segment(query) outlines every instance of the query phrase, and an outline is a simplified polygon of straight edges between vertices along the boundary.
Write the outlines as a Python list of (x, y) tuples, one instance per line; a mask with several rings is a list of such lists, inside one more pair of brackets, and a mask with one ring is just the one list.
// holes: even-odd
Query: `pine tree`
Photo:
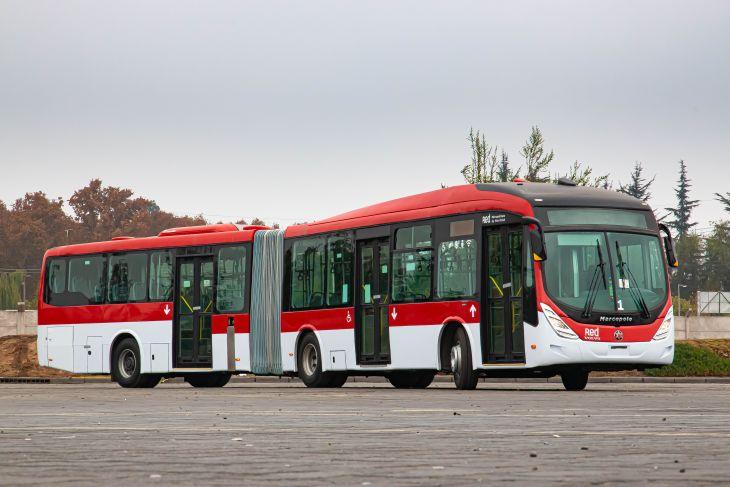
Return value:
[(512, 181), (519, 176), (520, 169), (519, 168), (514, 172), (510, 166), (509, 155), (503, 151), (502, 151), (495, 175), (497, 181), (506, 182)]
[(535, 182), (550, 182), (549, 166), (554, 157), (554, 153), (552, 150), (546, 155), (543, 146), (544, 140), (540, 130), (537, 126), (533, 126), (530, 136), (521, 150), (521, 154), (525, 159), (526, 164), (525, 169), (525, 180)]
[(588, 186), (607, 189), (610, 185), (609, 174), (601, 175), (602, 176), (592, 177), (593, 169), (589, 166), (584, 166), (580, 161), (575, 161), (570, 168), (567, 174), (563, 176), (556, 174), (553, 181), (557, 183), (557, 182), (562, 176), (573, 181), (580, 186)]
[(649, 190), (656, 177), (656, 175), (648, 181), (643, 175), (644, 169), (642, 163), (637, 161), (631, 174), (631, 182), (625, 185), (621, 183), (618, 191), (629, 195), (639, 199), (645, 202), (649, 200), (651, 196), (651, 194)]
[(730, 192), (728, 192), (723, 197), (723, 195), (719, 193), (715, 193), (717, 201), (721, 202), (724, 206), (725, 211), (730, 212)]
[(687, 235), (692, 228), (696, 225), (696, 222), (690, 222), (692, 210), (699, 205), (699, 201), (689, 199), (689, 193), (691, 184), (687, 174), (687, 169), (684, 160), (679, 161), (680, 167), (678, 185), (674, 191), (677, 197), (677, 208), (665, 208), (675, 219), (666, 224), (675, 229), (680, 237)]

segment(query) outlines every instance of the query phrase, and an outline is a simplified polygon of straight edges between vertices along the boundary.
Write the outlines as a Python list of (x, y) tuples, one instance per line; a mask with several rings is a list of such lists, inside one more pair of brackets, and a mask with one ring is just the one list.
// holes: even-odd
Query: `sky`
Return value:
[(565, 171), (576, 159), (591, 166), (597, 174), (609, 173), (616, 184), (627, 181), (634, 162), (641, 161), (649, 175), (656, 175), (651, 203), (654, 208), (673, 206), (679, 158), (686, 161), (700, 207), (694, 213), (702, 231), (714, 220), (728, 217), (712, 193), (730, 191), (730, 6), (728, 1), (548, 1), (290, 1), (157, 1), (129, 2), (0, 0), (0, 199), (8, 203), (32, 190), (66, 198), (94, 177), (107, 184), (130, 188), (176, 214), (201, 214), (213, 222), (258, 217), (285, 225), (322, 218), (381, 201), (464, 182), (459, 171), (470, 157), (467, 136), (470, 127), (481, 130), (489, 143), (503, 147), (517, 166), (523, 161), (519, 151), (534, 124), (542, 128), (547, 148), (556, 151), (553, 172)]

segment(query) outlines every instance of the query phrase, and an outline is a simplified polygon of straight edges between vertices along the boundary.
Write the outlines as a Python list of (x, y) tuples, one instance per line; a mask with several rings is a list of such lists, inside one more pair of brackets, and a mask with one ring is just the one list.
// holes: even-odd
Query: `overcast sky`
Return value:
[(610, 172), (614, 181), (626, 181), (634, 161), (643, 161), (650, 175), (657, 174), (652, 206), (672, 206), (678, 159), (686, 160), (701, 207), (694, 213), (701, 229), (724, 214), (712, 193), (730, 191), (730, 2), (554, 2), (423, 1), (190, 2), (0, 1), (0, 199), (9, 202), (34, 189), (65, 198), (92, 178), (133, 189), (174, 213), (202, 214), (213, 221), (257, 216), (284, 224), (320, 218), (372, 203), (462, 182), (459, 171), (469, 156), (466, 138), (470, 125), (485, 132), (488, 142), (503, 146), (516, 164), (522, 162), (518, 151), (533, 125), (539, 125), (557, 156), (553, 170), (564, 170), (575, 160), (585, 161), (599, 173)]

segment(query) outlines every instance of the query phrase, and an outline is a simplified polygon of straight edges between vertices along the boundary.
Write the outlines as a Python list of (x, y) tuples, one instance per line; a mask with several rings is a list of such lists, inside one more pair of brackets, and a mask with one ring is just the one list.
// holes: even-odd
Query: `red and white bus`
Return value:
[(570, 182), (543, 184), (518, 181), (452, 187), (382, 203), (312, 223), (292, 226), (284, 230), (226, 225), (173, 229), (154, 237), (69, 246), (49, 250), (45, 256), (39, 302), (38, 352), (40, 364), (80, 373), (108, 373), (123, 386), (152, 387), (163, 377), (182, 376), (194, 386), (222, 386), (234, 372), (299, 376), (309, 387), (339, 387), (352, 375), (385, 375), (396, 388), (427, 388), (437, 371), (451, 372), (458, 389), (473, 389), (479, 377), (546, 377), (560, 375), (567, 390), (584, 389), (590, 371), (636, 369), (672, 363), (674, 351), (674, 327), (667, 267), (677, 265), (669, 231), (657, 223), (647, 203), (612, 191), (576, 186)]

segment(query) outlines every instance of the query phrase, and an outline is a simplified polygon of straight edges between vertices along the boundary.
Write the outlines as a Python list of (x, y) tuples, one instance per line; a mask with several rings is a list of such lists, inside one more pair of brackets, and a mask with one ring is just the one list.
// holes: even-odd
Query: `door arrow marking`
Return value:
[(395, 306), (392, 311), (391, 315), (394, 321), (397, 317), (397, 312)]
[(474, 318), (476, 313), (476, 308), (474, 304), (472, 304), (469, 310), (471, 314), (472, 318)]
[(164, 310), (163, 308), (164, 313), (166, 316), (169, 315), (170, 311), (171, 311), (169, 305), (170, 304), (166, 304)]

